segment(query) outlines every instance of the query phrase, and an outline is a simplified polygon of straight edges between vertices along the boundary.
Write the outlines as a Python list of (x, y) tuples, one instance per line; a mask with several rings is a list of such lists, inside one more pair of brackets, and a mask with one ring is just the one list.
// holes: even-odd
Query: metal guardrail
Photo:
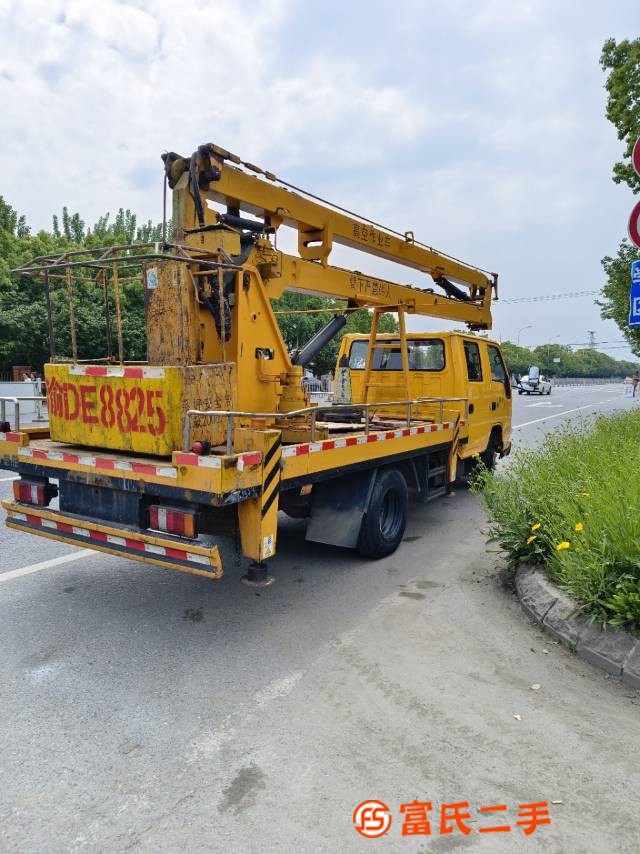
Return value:
[(31, 401), (46, 402), (46, 397), (42, 396), (20, 396), (16, 397), (4, 396), (0, 398), (0, 421), (4, 422), (7, 420), (6, 415), (6, 403), (12, 403), (14, 407), (14, 430), (18, 431), (20, 428), (20, 401)]
[(465, 403), (465, 420), (468, 416), (468, 398), (452, 397), (450, 398), (419, 398), (409, 401), (398, 401), (332, 405), (308, 407), (286, 413), (266, 413), (235, 411), (188, 410), (185, 416), (183, 431), (183, 450), (189, 452), (191, 445), (191, 420), (194, 416), (226, 419), (226, 432), (225, 439), (226, 453), (230, 456), (233, 452), (233, 421), (238, 418), (267, 419), (278, 421), (311, 415), (310, 441), (315, 441), (316, 425), (318, 414), (325, 411), (332, 412), (360, 410), (364, 412), (364, 422), (365, 436), (370, 434), (370, 411), (386, 407), (405, 407), (406, 411), (405, 419), (407, 426), (411, 426), (412, 414), (412, 407), (427, 404), (437, 404), (439, 408), (439, 424), (443, 424), (444, 404), (452, 402)]
[(624, 384), (625, 378), (621, 377), (591, 378), (551, 377), (552, 384), (559, 387), (562, 386), (586, 386), (597, 385)]

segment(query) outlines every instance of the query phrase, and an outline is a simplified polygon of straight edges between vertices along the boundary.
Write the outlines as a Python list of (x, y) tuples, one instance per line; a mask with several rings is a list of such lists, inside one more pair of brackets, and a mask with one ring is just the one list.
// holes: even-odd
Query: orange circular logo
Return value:
[(390, 827), (392, 822), (391, 814), (387, 805), (379, 800), (366, 800), (359, 804), (355, 809), (353, 813), (353, 823), (357, 832), (364, 837), (369, 838), (376, 838), (386, 834)]

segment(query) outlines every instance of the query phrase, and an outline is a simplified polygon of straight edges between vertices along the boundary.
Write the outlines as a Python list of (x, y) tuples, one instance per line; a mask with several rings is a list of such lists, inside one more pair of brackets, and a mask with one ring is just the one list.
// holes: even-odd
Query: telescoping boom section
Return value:
[[(206, 144), (187, 157), (164, 154), (166, 185), (172, 193), (171, 241), (165, 221), (161, 241), (38, 257), (14, 272), (19, 276), (41, 278), (49, 320), (50, 360), (45, 367), (49, 426), (35, 429), (20, 423), (19, 401), (0, 400), (0, 465), (18, 471), (13, 500), (3, 501), (9, 527), (93, 549), (212, 578), (222, 575), (220, 543), (237, 541), (242, 554), (252, 562), (247, 575), (250, 583), (266, 583), (266, 560), (276, 553), (279, 511), (308, 519), (307, 539), (354, 548), (373, 558), (392, 552), (403, 537), (407, 492), (413, 488), (424, 501), (442, 494), (455, 476), (459, 443), (464, 441), (468, 408), (465, 396), (410, 396), (408, 381), (369, 401), (340, 405), (312, 403), (303, 380), (304, 367), (343, 327), (350, 310), (371, 309), (373, 325), (367, 356), (368, 377), (375, 349), (390, 347), (376, 336), (380, 315), (393, 312), (398, 319), (402, 374), (408, 371), (406, 315), (420, 314), (467, 324), (471, 330), (491, 328), (491, 299), (497, 295), (497, 277), (418, 242), (411, 232), (397, 233), (300, 190), (215, 145)], [(287, 350), (272, 303), (289, 290), (329, 297), (329, 324), (294, 354)], [(334, 243), (397, 263), (418, 282), (404, 285), (328, 263)], [(86, 335), (79, 334), (77, 304), (89, 295), (104, 320), (101, 337), (87, 353)], [(277, 233), (283, 226), (298, 230), (297, 255), (277, 249)], [(144, 297), (144, 333), (133, 334), (133, 310)], [(65, 328), (56, 328), (52, 306), (66, 300)]]

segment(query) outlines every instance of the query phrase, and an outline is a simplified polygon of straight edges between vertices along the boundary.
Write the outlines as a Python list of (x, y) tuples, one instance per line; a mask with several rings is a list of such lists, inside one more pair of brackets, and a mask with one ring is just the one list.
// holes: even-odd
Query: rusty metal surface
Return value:
[[(83, 446), (167, 456), (182, 446), (183, 421), (187, 411), (203, 404), (209, 406), (215, 401), (225, 409), (233, 406), (235, 365), (199, 365), (187, 367), (140, 368), (140, 377), (87, 375), (81, 367), (65, 364), (45, 365), (49, 402), (50, 431), (52, 440)], [(193, 438), (206, 438), (214, 444), (222, 441), (225, 425), (208, 420), (204, 423), (195, 420), (192, 433)]]

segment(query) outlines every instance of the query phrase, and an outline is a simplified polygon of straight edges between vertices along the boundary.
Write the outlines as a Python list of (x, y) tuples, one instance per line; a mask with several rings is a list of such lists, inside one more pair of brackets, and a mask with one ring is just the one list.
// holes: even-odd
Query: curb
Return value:
[(604, 630), (581, 615), (579, 604), (547, 579), (543, 569), (525, 565), (518, 569), (515, 576), (515, 589), (524, 610), (555, 639), (576, 653), (578, 657), (616, 676), (632, 688), (640, 689), (640, 639), (624, 631), (611, 628)]

